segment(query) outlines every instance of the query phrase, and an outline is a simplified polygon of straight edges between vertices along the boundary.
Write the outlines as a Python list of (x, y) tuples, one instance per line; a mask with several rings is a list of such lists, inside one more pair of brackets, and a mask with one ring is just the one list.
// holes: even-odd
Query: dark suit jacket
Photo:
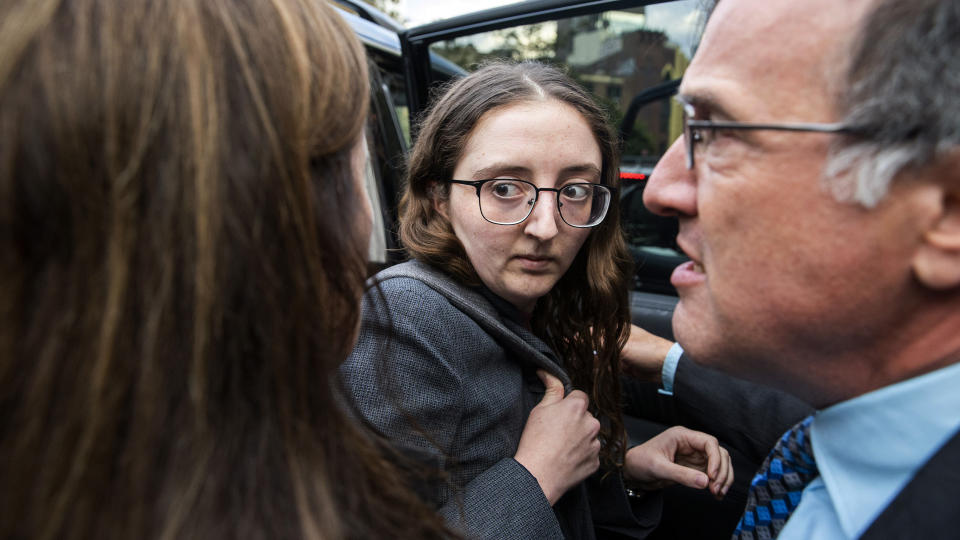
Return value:
[(569, 378), (550, 349), (541, 340), (502, 314), (481, 293), (462, 287), (443, 274), (414, 261), (387, 269), (375, 278), (379, 284), (365, 295), (361, 333), (356, 348), (340, 370), (361, 414), (399, 446), (426, 456), (448, 475), (450, 482), (436, 481), (426, 489), (446, 520), (474, 538), (595, 538), (599, 524), (605, 536), (624, 533), (642, 537), (659, 520), (659, 497), (653, 494), (642, 508), (640, 520), (633, 519), (619, 474), (594, 478), (570, 490), (551, 508), (534, 477), (513, 458), (529, 412), (543, 396), (543, 386), (535, 374), (536, 369), (548, 370), (569, 386)]
[[(713, 434), (760, 462), (782, 434), (798, 421), (814, 411), (808, 405), (788, 394), (747, 382), (701, 366), (684, 356), (679, 364), (675, 379), (674, 398), (677, 416), (673, 420)], [(861, 538), (868, 539), (899, 539), (904, 538), (943, 539), (960, 537), (960, 432), (934, 455), (869, 527)]]

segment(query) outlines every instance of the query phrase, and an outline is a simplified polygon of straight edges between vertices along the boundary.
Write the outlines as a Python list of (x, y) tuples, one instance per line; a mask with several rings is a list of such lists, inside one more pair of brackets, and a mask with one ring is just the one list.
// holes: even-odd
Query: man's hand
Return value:
[(630, 335), (627, 342), (621, 352), (621, 370), (626, 374), (642, 380), (660, 383), (663, 364), (665, 357), (674, 343), (654, 335), (631, 323)]
[(565, 397), (561, 380), (539, 369), (538, 375), (546, 387), (545, 395), (539, 404), (531, 411), (521, 436), (515, 458), (523, 466), (536, 478), (551, 506), (570, 488), (583, 480), (598, 469), (600, 444), (597, 438), (601, 423), (588, 411), (589, 397), (581, 391), (574, 391)]
[(630, 449), (626, 455), (624, 473), (627, 479), (640, 484), (643, 489), (651, 490), (663, 488), (674, 483), (678, 483), (689, 487), (701, 489), (709, 487), (710, 492), (719, 499), (725, 495), (733, 481), (734, 475), (730, 456), (727, 450), (720, 446), (715, 437), (679, 426), (670, 428), (643, 444)]

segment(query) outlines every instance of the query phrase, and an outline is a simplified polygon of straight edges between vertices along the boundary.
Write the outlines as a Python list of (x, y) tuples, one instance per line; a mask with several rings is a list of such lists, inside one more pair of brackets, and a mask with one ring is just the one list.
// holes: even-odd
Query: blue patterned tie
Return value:
[(753, 540), (775, 538), (780, 532), (790, 515), (798, 505), (805, 486), (819, 474), (814, 459), (809, 436), (810, 426), (813, 419), (812, 415), (807, 417), (784, 434), (768, 456), (757, 474), (752, 480), (744, 513), (733, 534), (733, 540)]

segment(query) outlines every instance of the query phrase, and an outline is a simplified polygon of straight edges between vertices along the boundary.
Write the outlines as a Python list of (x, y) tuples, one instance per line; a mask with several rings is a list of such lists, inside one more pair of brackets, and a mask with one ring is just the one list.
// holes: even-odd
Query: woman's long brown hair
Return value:
[[(408, 252), (414, 257), (446, 271), (467, 285), (477, 285), (481, 282), (448, 221), (434, 209), (433, 197), (447, 197), (445, 180), (450, 179), (473, 128), (484, 114), (496, 108), (520, 102), (554, 99), (571, 106), (581, 114), (591, 128), (602, 155), (601, 183), (619, 188), (618, 147), (606, 115), (580, 86), (557, 68), (534, 62), (517, 63), (491, 63), (443, 88), (420, 124), (420, 131), (408, 163), (407, 186), (401, 201), (400, 237)], [(630, 315), (628, 293), (632, 264), (627, 251), (620, 223), (619, 205), (614, 200), (604, 221), (594, 228), (569, 269), (549, 293), (538, 301), (531, 319), (532, 330), (558, 353), (575, 386), (588, 392), (593, 410), (605, 419), (599, 436), (604, 444), (601, 455), (606, 465), (614, 467), (622, 464), (625, 445), (619, 375), (619, 353), (629, 334)]]
[(363, 283), (366, 240), (353, 232), (363, 196), (353, 178), (351, 155), (364, 130), (368, 90), (364, 52), (350, 30), (325, 2), (313, 0), (7, 0), (0, 9), (0, 538), (325, 538), (434, 537), (446, 534), (439, 519), (406, 488), (404, 477), (386, 460), (382, 445), (341, 411), (337, 367), (353, 347)]

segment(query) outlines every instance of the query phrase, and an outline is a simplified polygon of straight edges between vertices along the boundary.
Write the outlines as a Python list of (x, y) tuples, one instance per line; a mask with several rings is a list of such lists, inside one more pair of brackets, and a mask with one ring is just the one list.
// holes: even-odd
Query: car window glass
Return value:
[(370, 140), (369, 129), (367, 134), (364, 138), (363, 151), (365, 156), (364, 179), (365, 193), (371, 208), (372, 224), (368, 255), (368, 262), (376, 264), (385, 264), (387, 260), (387, 247), (382, 205), (378, 183), (371, 154), (369, 150)]
[(391, 98), (394, 110), (407, 146), (411, 146), (410, 129), (410, 120), (409, 107), (406, 86), (403, 76), (400, 72), (394, 71), (384, 71), (382, 74), (383, 82)]

